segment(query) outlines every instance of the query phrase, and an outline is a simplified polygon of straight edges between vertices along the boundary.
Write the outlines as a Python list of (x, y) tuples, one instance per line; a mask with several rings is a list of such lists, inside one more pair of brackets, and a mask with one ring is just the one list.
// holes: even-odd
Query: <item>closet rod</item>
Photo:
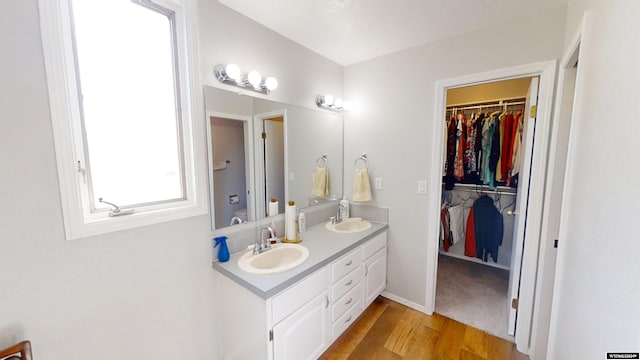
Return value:
[(452, 110), (463, 110), (483, 108), (500, 107), (519, 105), (523, 105), (527, 103), (524, 101), (519, 101), (517, 102), (505, 102), (501, 104), (496, 103), (496, 104), (485, 105), (467, 106), (461, 107), (453, 106), (449, 106), (447, 107), (447, 111)]
[(484, 185), (466, 184), (455, 184), (453, 190), (456, 190), (469, 192), (488, 193), (492, 194), (509, 195), (516, 195), (517, 189), (512, 188), (504, 186), (500, 186), (496, 187), (496, 190), (491, 190), (488, 186)]

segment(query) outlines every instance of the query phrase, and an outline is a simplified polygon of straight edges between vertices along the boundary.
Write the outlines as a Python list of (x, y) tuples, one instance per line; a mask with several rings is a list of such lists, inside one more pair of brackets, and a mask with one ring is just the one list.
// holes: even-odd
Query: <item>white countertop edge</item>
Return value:
[[(388, 224), (372, 222), (372, 228), (359, 233), (347, 234), (334, 233), (326, 229), (324, 223), (317, 225), (305, 232), (305, 238), (301, 245), (313, 248), (308, 250), (313, 254), (303, 264), (291, 270), (277, 274), (252, 274), (245, 272), (238, 267), (237, 262), (244, 252), (233, 254), (228, 262), (221, 263), (217, 261), (213, 263), (213, 268), (263, 299), (267, 299), (273, 296), (352, 250), (368, 240), (388, 229)], [(331, 237), (334, 246), (329, 246), (325, 254), (320, 254), (324, 251), (322, 244), (322, 237)], [(339, 249), (333, 250), (338, 242), (343, 242), (345, 246), (338, 245)]]

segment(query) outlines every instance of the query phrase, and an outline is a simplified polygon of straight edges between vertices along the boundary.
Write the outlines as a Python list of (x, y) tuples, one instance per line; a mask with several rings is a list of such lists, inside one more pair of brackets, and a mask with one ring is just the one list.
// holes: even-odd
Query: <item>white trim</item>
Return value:
[[(577, 106), (580, 99), (584, 99), (582, 87), (578, 86), (586, 81), (584, 72), (580, 66), (577, 68), (575, 90), (570, 122), (570, 127), (565, 168), (565, 172), (563, 188), (562, 203), (560, 211), (560, 222), (558, 240), (566, 239), (570, 230), (567, 226), (566, 218), (567, 219), (569, 207), (568, 203), (572, 196), (573, 189), (569, 185), (574, 182), (571, 171), (577, 151), (576, 142), (576, 118), (580, 115), (575, 112), (579, 107)], [(545, 359), (553, 360), (553, 354), (552, 350), (556, 347), (557, 333), (558, 307), (563, 286), (562, 282), (565, 268), (562, 255), (568, 251), (565, 241), (559, 241), (557, 250), (556, 267), (551, 308), (551, 316), (549, 327), (547, 352)], [(588, 42), (584, 41), (586, 29), (590, 16), (590, 12), (585, 12), (581, 22), (570, 44), (563, 60), (568, 62), (572, 60), (571, 57), (579, 47), (581, 53), (584, 52), (585, 46)]]
[[(423, 313), (427, 313), (426, 312), (425, 306), (416, 303), (408, 300), (402, 297), (396, 295), (387, 291), (388, 290), (384, 290), (381, 294), (381, 296), (401, 304), (418, 311)], [(433, 314), (428, 314), (431, 315)]]
[(52, 125), (54, 137), (58, 175), (66, 238), (69, 240), (199, 215), (207, 213), (205, 153), (203, 133), (201, 88), (197, 63), (198, 58), (195, 16), (195, 8), (191, 5), (163, 1), (163, 5), (175, 12), (177, 47), (180, 66), (182, 117), (182, 136), (185, 177), (185, 201), (171, 202), (162, 211), (156, 206), (148, 207), (148, 211), (142, 211), (129, 215), (110, 218), (104, 212), (101, 216), (89, 215), (89, 202), (83, 175), (77, 171), (78, 161), (85, 165), (83, 147), (81, 130), (77, 125), (81, 122), (69, 120), (79, 118), (79, 107), (75, 104), (77, 97), (75, 65), (71, 37), (68, 0), (39, 0), (40, 23)]
[[(563, 192), (560, 209), (549, 209), (552, 193), (550, 187), (559, 185), (553, 183), (555, 173), (556, 157), (551, 155), (557, 152), (558, 142), (568, 140), (559, 138), (559, 127), (561, 122), (567, 121), (561, 117), (564, 109), (563, 99), (565, 95), (565, 81), (567, 77), (567, 69), (571, 69), (578, 58), (582, 35), (582, 24), (571, 41), (560, 62), (557, 92), (555, 98), (554, 111), (547, 168), (546, 190), (544, 202), (545, 206), (541, 229), (541, 236), (550, 235), (549, 220), (552, 216), (559, 216), (562, 220), (562, 209), (568, 189), (566, 187), (566, 173), (567, 161), (565, 161), (565, 171)], [(548, 354), (541, 355), (536, 352), (537, 347), (533, 345), (542, 342), (549, 342), (550, 324), (535, 314), (542, 306), (551, 306), (553, 299), (553, 291), (548, 298), (539, 291), (537, 286), (534, 302), (534, 316), (539, 321), (532, 323), (532, 338), (530, 355), (532, 359), (547, 358)], [(541, 241), (539, 254), (537, 278), (542, 280), (545, 273), (555, 267), (555, 259), (549, 259), (545, 255), (553, 243), (554, 238), (547, 237)], [(574, 117), (570, 115), (570, 120), (569, 137)], [(544, 332), (542, 337), (538, 338), (538, 331)], [(574, 97), (577, 81), (574, 85)]]
[[(546, 61), (437, 81), (434, 119), (444, 119), (446, 108), (446, 89), (517, 78), (540, 76), (540, 86), (533, 158), (530, 180), (530, 194), (527, 221), (527, 229), (524, 254), (528, 254), (522, 264), (518, 322), (516, 326), (516, 344), (519, 351), (527, 353), (529, 346), (530, 328), (539, 239), (543, 197), (537, 194), (543, 194), (546, 168), (545, 164), (548, 145), (548, 135), (550, 127), (556, 67), (556, 61)], [(438, 217), (440, 206), (441, 190), (443, 131), (443, 122), (435, 120), (432, 126), (432, 157), (430, 173), (430, 187), (428, 205), (429, 243), (427, 247), (427, 280), (425, 306), (426, 313), (431, 314), (435, 308), (438, 243)]]
[[(214, 189), (215, 185), (213, 179), (213, 147), (211, 135), (212, 128), (211, 125), (211, 117), (242, 121), (244, 125), (245, 164), (247, 190), (251, 195), (247, 197), (247, 211), (248, 221), (255, 220), (255, 201), (254, 197), (255, 192), (254, 157), (253, 126), (252, 117), (248, 116), (217, 112), (213, 111), (206, 111), (206, 130), (208, 162), (209, 193), (211, 225), (212, 230), (217, 230), (215, 224), (215, 206)], [(227, 226), (223, 226), (218, 229), (220, 229)]]

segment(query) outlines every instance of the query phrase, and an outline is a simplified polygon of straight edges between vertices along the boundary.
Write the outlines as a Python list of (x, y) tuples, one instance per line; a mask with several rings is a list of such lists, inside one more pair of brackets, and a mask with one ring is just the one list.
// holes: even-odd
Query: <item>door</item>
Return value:
[(364, 306), (365, 308), (386, 288), (386, 268), (387, 258), (386, 254), (387, 248), (385, 247), (365, 261), (365, 299)]
[[(283, 116), (274, 118), (264, 119), (263, 124), (263, 133), (262, 137), (263, 141), (264, 151), (265, 187), (265, 200), (264, 204), (268, 204), (272, 197), (277, 199), (279, 204), (279, 213), (284, 213), (285, 200), (284, 179), (285, 174), (284, 161), (285, 157), (284, 152), (284, 129)], [(262, 211), (268, 212), (267, 208)]]
[(514, 222), (513, 244), (511, 262), (511, 268), (509, 274), (509, 286), (508, 293), (511, 300), (508, 319), (508, 334), (515, 335), (517, 316), (517, 302), (519, 290), (523, 251), (524, 247), (528, 201), (529, 195), (529, 184), (536, 117), (537, 115), (537, 106), (539, 77), (533, 77), (531, 81), (526, 101), (523, 123), (521, 149), (528, 149), (523, 154), (522, 161), (520, 166), (519, 179), (523, 180), (518, 183), (516, 203), (514, 213), (515, 217)]
[(330, 320), (328, 290), (325, 290), (314, 298), (301, 308), (289, 316), (273, 327), (273, 344), (274, 360), (302, 360), (307, 359), (311, 360), (316, 359), (325, 351), (330, 344), (331, 340), (330, 331)]

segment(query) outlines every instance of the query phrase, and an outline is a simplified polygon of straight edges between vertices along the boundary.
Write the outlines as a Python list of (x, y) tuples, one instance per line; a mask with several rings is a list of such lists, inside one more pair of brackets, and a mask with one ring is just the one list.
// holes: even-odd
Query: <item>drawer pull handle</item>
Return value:
[(353, 282), (353, 280), (349, 280), (345, 285), (346, 286), (348, 286), (352, 284)]
[(346, 303), (345, 301), (345, 305), (348, 305), (352, 303), (352, 298), (350, 298)]
[(346, 320), (345, 318), (345, 323), (347, 323), (351, 321), (352, 317), (353, 316), (349, 316)]
[(328, 296), (329, 295), (324, 296), (326, 297), (326, 301), (325, 308), (328, 308), (330, 302)]
[(345, 266), (350, 266), (353, 262), (351, 259), (349, 262), (345, 263)]

